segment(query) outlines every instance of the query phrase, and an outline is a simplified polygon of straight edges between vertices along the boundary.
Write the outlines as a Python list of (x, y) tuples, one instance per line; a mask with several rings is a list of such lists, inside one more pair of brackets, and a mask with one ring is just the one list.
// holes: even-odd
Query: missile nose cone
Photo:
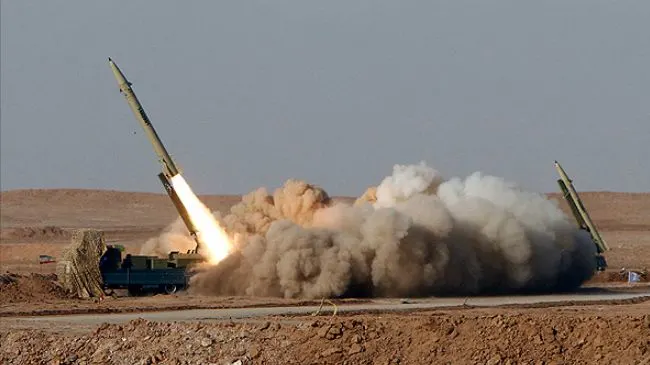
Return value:
[(128, 86), (132, 85), (131, 84), (126, 78), (115, 62), (109, 57), (109, 65), (111, 68), (115, 78), (120, 86), (124, 85)]

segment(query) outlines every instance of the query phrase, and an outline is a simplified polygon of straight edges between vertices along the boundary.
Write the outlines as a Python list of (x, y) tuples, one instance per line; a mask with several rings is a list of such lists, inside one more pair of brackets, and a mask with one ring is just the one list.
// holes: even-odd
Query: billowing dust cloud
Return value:
[[(216, 211), (215, 216), (231, 237), (235, 247), (232, 254), (217, 265), (204, 268), (192, 278), (191, 290), (202, 294), (265, 296), (301, 298), (381, 296), (469, 295), (495, 293), (567, 290), (577, 287), (595, 273), (595, 249), (588, 234), (582, 231), (550, 200), (543, 195), (527, 192), (501, 178), (475, 173), (464, 179), (445, 179), (434, 169), (421, 163), (407, 166), (396, 165), (392, 175), (386, 178), (375, 188), (370, 188), (352, 204), (335, 202), (321, 189), (300, 181), (290, 180), (271, 196), (262, 188), (247, 195), (224, 216)], [(194, 244), (179, 220), (159, 237), (147, 243), (146, 252), (167, 253), (172, 247), (182, 251)]]

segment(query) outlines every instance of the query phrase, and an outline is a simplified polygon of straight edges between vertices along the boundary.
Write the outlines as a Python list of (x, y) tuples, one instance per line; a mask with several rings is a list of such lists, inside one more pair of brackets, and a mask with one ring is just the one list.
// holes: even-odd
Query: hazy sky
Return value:
[(553, 161), (558, 158), (581, 190), (650, 191), (650, 1), (314, 1), (4, 1), (1, 8), (1, 190), (41, 187), (105, 188), (122, 190), (164, 192), (156, 176), (160, 170), (152, 148), (119, 91), (106, 60), (110, 55), (126, 74), (158, 132), (195, 191), (202, 193), (244, 193), (262, 185), (273, 189), (292, 176), (322, 185), (330, 194), (358, 195), (390, 173), (393, 165), (426, 161), (447, 176), (464, 176), (477, 170), (506, 178), (536, 191), (558, 191)]

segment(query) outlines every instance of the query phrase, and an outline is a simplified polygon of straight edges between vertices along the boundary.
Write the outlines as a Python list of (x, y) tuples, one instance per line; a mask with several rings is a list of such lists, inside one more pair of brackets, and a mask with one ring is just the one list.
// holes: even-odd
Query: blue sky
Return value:
[(244, 193), (261, 186), (273, 189), (289, 178), (301, 178), (320, 185), (333, 195), (358, 195), (391, 173), (393, 164), (417, 163), (423, 160), (447, 176), (465, 176), (475, 171), (504, 177), (534, 191), (557, 191), (553, 160), (559, 160), (581, 190), (650, 191), (650, 1), (589, 1), (510, 1), (247, 1), (124, 1), (94, 2), (2, 1), (1, 10), (0, 182), (2, 189), (71, 187), (161, 192), (155, 154), (117, 88), (106, 59), (111, 56), (126, 74), (158, 132), (195, 191), (202, 193)]

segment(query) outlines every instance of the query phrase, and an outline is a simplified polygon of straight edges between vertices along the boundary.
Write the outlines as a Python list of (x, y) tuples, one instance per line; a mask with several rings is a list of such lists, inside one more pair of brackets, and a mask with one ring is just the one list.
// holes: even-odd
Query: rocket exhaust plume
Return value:
[(199, 244), (198, 251), (206, 260), (208, 264), (216, 264), (223, 260), (233, 249), (230, 238), (211, 212), (198, 198), (181, 174), (177, 174), (170, 181), (181, 203), (187, 213), (186, 217), (191, 221), (191, 226), (197, 230), (192, 232), (188, 231), (188, 226), (181, 216), (163, 231), (159, 237), (149, 239), (141, 248), (141, 254), (165, 257), (172, 251), (185, 252), (195, 250), (197, 241)]
[(231, 249), (229, 239), (226, 233), (219, 225), (215, 218), (210, 211), (198, 198), (182, 176), (179, 174), (170, 179), (181, 201), (185, 207), (193, 224), (198, 230), (197, 234), (198, 238), (206, 252), (202, 253), (207, 257), (209, 264), (217, 264), (229, 254)]
[[(588, 234), (577, 228), (554, 202), (542, 195), (525, 191), (514, 184), (497, 177), (475, 173), (464, 179), (456, 178), (446, 179), (434, 169), (422, 163), (415, 165), (395, 165), (393, 174), (365, 193), (353, 204), (330, 199), (322, 189), (298, 180), (289, 180), (271, 195), (262, 188), (247, 195), (226, 214), (215, 212), (214, 217), (225, 229), (232, 242), (230, 253), (216, 264), (200, 270), (192, 279), (190, 290), (201, 294), (268, 296), (299, 298), (382, 296), (476, 295), (484, 294), (563, 291), (576, 288), (595, 273), (595, 248)], [(192, 240), (187, 233), (179, 231), (183, 226), (176, 221), (168, 231), (148, 243), (147, 250), (187, 245)]]

